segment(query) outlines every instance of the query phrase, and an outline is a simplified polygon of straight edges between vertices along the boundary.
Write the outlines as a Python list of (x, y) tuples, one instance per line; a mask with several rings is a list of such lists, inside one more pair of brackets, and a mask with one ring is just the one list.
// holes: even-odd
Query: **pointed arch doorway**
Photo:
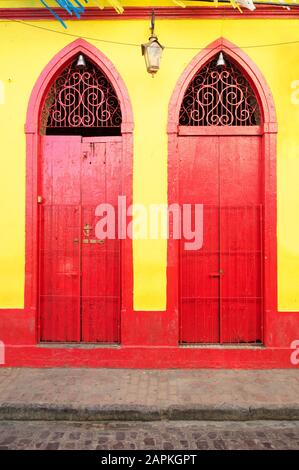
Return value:
[[(64, 48), (50, 63), (40, 77), (32, 93), (28, 110), (26, 127), (27, 141), (27, 202), (26, 301), (37, 310), (37, 341), (54, 342), (120, 343), (121, 312), (125, 309), (127, 296), (122, 294), (124, 272), (127, 268), (123, 261), (124, 254), (129, 260), (132, 252), (128, 240), (118, 240), (118, 196), (124, 195), (131, 201), (132, 116), (130, 104), (126, 88), (113, 66), (101, 52), (81, 39)], [(115, 209), (115, 239), (98, 239), (95, 230), (97, 221), (96, 208), (99, 204), (110, 204)]]
[[(168, 262), (169, 298), (170, 306), (178, 310), (178, 335), (180, 344), (221, 343), (263, 343), (264, 337), (265, 313), (276, 309), (276, 205), (275, 156), (276, 118), (271, 94), (263, 78), (247, 56), (226, 40), (220, 39), (212, 44), (195, 58), (183, 74), (171, 99), (169, 110), (169, 202), (177, 202), (181, 204), (203, 204), (203, 247), (196, 251), (186, 251), (183, 239), (177, 244), (173, 241), (169, 242)], [(217, 63), (220, 51), (224, 54), (225, 63), (221, 65)]]

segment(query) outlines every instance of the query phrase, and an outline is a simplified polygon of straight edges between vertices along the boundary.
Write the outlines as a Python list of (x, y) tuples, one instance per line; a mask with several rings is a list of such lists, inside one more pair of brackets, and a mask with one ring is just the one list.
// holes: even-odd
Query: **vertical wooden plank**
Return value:
[(179, 204), (204, 204), (203, 247), (198, 251), (188, 251), (184, 249), (185, 238), (182, 238), (180, 254), (180, 297), (181, 335), (180, 342), (185, 343), (214, 343), (219, 341), (219, 277), (212, 275), (219, 269), (218, 206), (219, 191), (218, 156), (218, 136), (196, 136), (192, 137), (179, 137)]

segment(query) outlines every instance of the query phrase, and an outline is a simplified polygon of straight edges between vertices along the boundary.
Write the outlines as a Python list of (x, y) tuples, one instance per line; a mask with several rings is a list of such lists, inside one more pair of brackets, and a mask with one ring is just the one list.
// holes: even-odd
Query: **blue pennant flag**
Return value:
[[(58, 5), (59, 6), (65, 10), (66, 10), (69, 15), (73, 15), (73, 13), (75, 14), (77, 18), (80, 18), (82, 13), (84, 13), (85, 9), (84, 5), (82, 5), (82, 1), (86, 4), (88, 3), (88, 0), (73, 0), (74, 1), (68, 0), (55, 0)], [(62, 25), (64, 28), (68, 28), (66, 24), (54, 10), (49, 6), (47, 4), (44, 0), (40, 0), (41, 2)]]

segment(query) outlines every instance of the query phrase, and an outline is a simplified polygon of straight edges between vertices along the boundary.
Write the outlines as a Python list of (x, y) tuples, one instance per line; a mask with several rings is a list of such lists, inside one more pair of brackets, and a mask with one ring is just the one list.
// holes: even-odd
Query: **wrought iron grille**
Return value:
[(182, 102), (179, 119), (180, 125), (187, 126), (250, 126), (259, 125), (261, 121), (259, 105), (251, 86), (240, 70), (225, 57), (226, 66), (217, 67), (217, 58), (213, 59), (199, 71), (189, 85)]
[(41, 122), (41, 133), (44, 134), (49, 130), (58, 130), (76, 128), (120, 128), (122, 120), (120, 104), (114, 89), (111, 84), (102, 71), (97, 68), (94, 64), (86, 59), (86, 67), (81, 70), (76, 67), (76, 61), (67, 66), (53, 84), (50, 89), (44, 104)]

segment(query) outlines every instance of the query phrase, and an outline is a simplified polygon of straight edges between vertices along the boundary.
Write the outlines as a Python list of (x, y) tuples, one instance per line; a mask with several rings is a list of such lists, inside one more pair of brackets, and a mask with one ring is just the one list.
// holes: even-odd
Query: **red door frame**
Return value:
[[(114, 88), (121, 105), (122, 117), (121, 131), (123, 144), (122, 155), (122, 195), (126, 196), (127, 206), (132, 203), (133, 118), (132, 109), (127, 89), (122, 79), (109, 59), (98, 49), (82, 39), (77, 39), (59, 52), (46, 66), (40, 75), (31, 93), (27, 112), (25, 128), (26, 140), (26, 211), (25, 274), (25, 310), (29, 313), (31, 318), (35, 318), (35, 343), (39, 342), (38, 286), (38, 205), (37, 200), (39, 192), (40, 169), (39, 160), (41, 150), (40, 145), (39, 126), (42, 108), (50, 86), (68, 62), (79, 53), (83, 53), (93, 61), (104, 73)], [(121, 241), (121, 284), (122, 294), (121, 317), (121, 329), (128, 321), (128, 315), (132, 310), (133, 284), (132, 253), (132, 244), (130, 238)]]
[[(272, 323), (273, 316), (277, 311), (277, 250), (276, 227), (276, 147), (277, 122), (274, 102), (271, 92), (263, 76), (251, 59), (239, 48), (224, 38), (219, 38), (196, 55), (179, 78), (169, 104), (168, 129), (168, 204), (178, 202), (178, 155), (177, 146), (179, 134), (194, 133), (199, 133), (207, 135), (223, 133), (227, 135), (233, 135), (240, 134), (240, 128), (229, 127), (219, 128), (208, 127), (188, 129), (179, 127), (179, 111), (186, 90), (190, 82), (199, 69), (203, 67), (211, 58), (221, 51), (226, 53), (245, 73), (258, 99), (262, 115), (262, 127), (254, 132), (262, 135), (262, 156), (264, 164), (263, 168), (264, 214), (263, 241), (264, 266), (263, 281), (264, 290), (263, 295), (264, 312), (263, 317), (263, 344), (266, 346), (271, 344), (271, 331), (268, 325)], [(176, 345), (179, 337), (179, 241), (171, 239), (171, 228), (168, 246), (167, 289), (168, 311), (171, 315), (174, 326), (172, 336), (172, 343)]]

